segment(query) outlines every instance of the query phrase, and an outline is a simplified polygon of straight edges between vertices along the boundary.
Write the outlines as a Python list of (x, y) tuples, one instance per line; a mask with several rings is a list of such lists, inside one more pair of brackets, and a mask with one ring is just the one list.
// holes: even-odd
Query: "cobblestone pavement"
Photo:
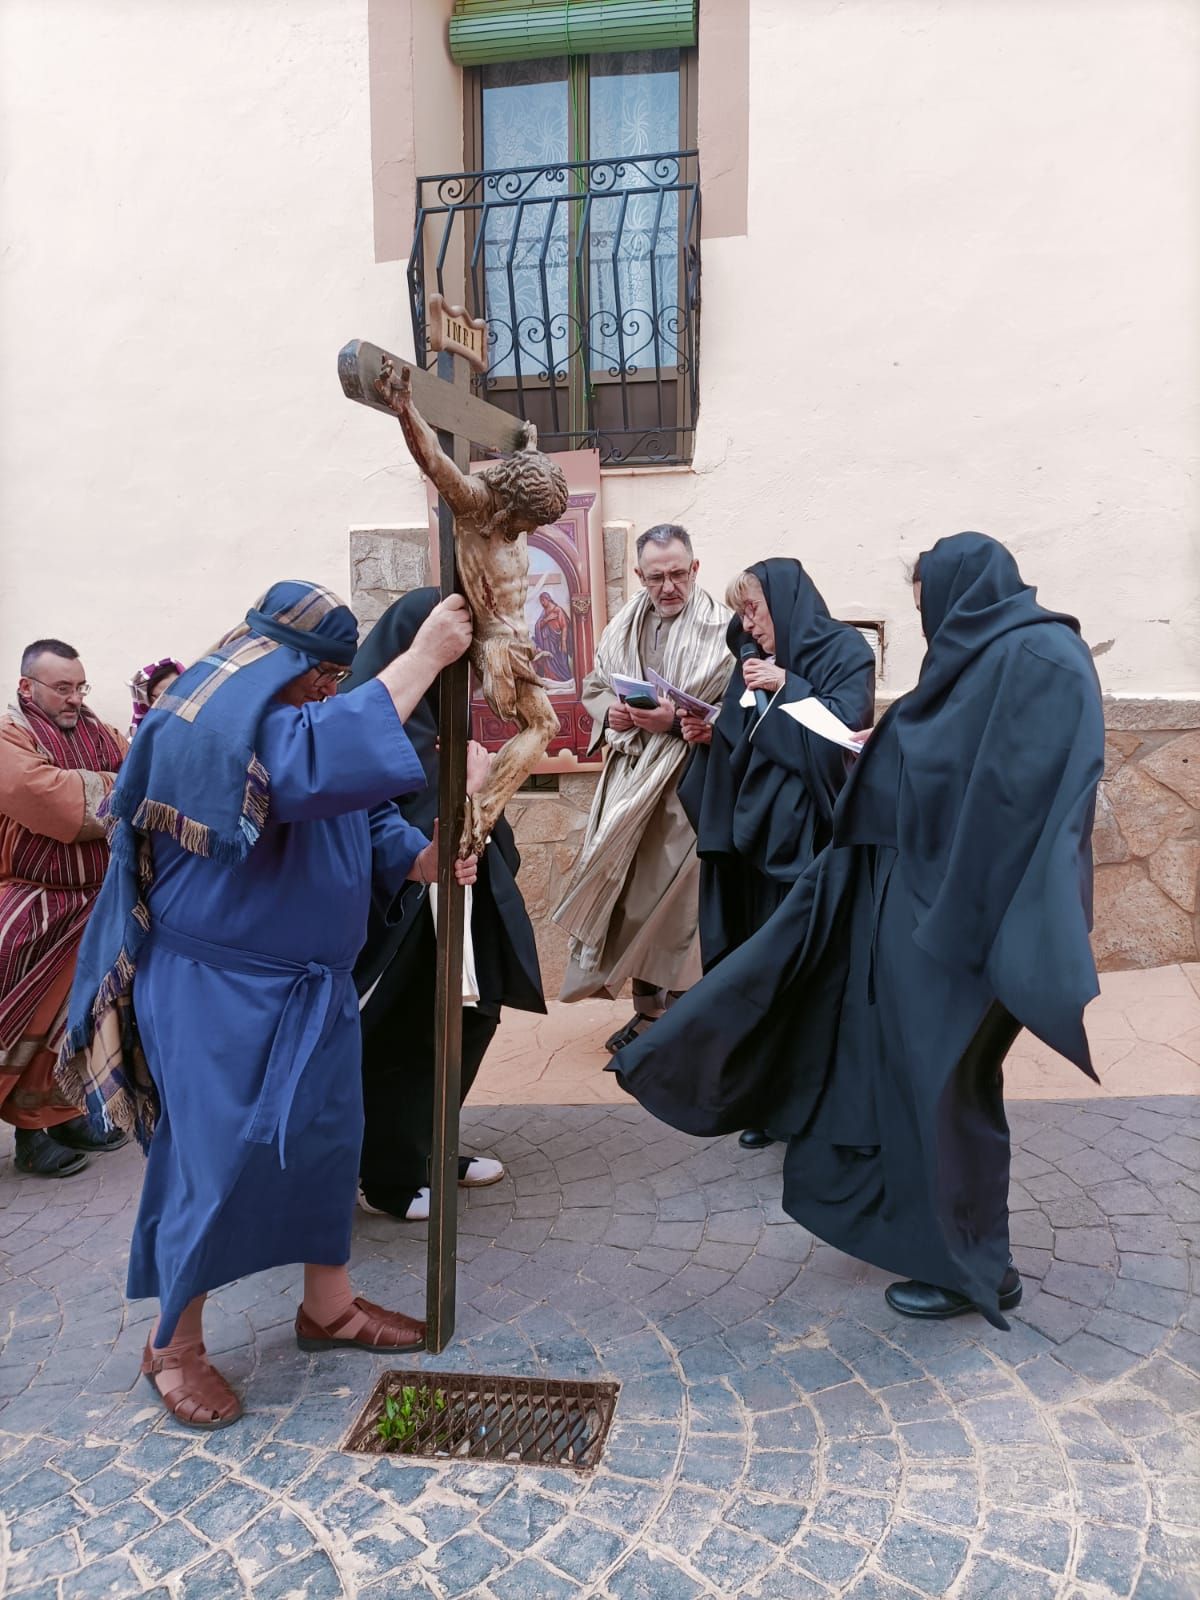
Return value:
[[(352, 1354), (301, 1355), (291, 1337), (299, 1271), (279, 1270), (233, 1285), (210, 1302), (210, 1347), (246, 1395), (247, 1417), (228, 1431), (196, 1436), (171, 1424), (136, 1372), (152, 1308), (123, 1303), (122, 1276), (141, 1157), (130, 1147), (60, 1185), (21, 1179), (1, 1162), (0, 1377), (0, 1592), (30, 1600), (149, 1595), (155, 1600), (390, 1600), (406, 1596), (635, 1600), (957, 1597), (1172, 1600), (1200, 1595), (1200, 1312), (1187, 1275), (1200, 1237), (1200, 1101), (1179, 1098), (1019, 1102), (1010, 1107), (1014, 1133), (1013, 1238), (1027, 1296), (1007, 1336), (972, 1317), (930, 1325), (894, 1318), (880, 1296), (885, 1275), (850, 1262), (787, 1221), (778, 1206), (780, 1153), (675, 1136), (633, 1106), (487, 1107), (466, 1113), (467, 1143), (506, 1159), (508, 1179), (463, 1198), (459, 1336), (448, 1351), (413, 1363), (529, 1374), (613, 1376), (623, 1384), (604, 1464), (593, 1476), (501, 1466), (436, 1467), (339, 1453), (337, 1445), (385, 1362)], [(424, 1230), (359, 1216), (355, 1281), (371, 1297), (416, 1308), (422, 1287)]]

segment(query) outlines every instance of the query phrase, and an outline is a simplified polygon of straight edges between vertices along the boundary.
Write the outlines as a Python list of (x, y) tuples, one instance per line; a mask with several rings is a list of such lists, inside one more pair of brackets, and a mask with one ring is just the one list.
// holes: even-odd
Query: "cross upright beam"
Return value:
[[(441, 673), (439, 703), (439, 828), (441, 851), (438, 873), (435, 1060), (426, 1297), (427, 1347), (434, 1352), (443, 1350), (453, 1336), (456, 1304), (456, 1266), (462, 1019), (462, 965), (465, 919), (465, 896), (454, 875), (454, 859), (464, 823), (466, 754), (469, 731), (469, 663), (465, 655)], [(508, 454), (521, 448), (526, 441), (526, 425), (470, 394), (468, 368), (444, 350), (439, 356), (436, 376), (365, 341), (351, 341), (338, 355), (339, 376), (346, 397), (396, 418), (374, 389), (385, 362), (410, 368), (414, 404), (437, 433), (441, 448), (465, 474), (469, 469), (472, 443)], [(462, 592), (457, 569), (454, 515), (440, 495), (438, 503), (439, 574), (443, 596)]]

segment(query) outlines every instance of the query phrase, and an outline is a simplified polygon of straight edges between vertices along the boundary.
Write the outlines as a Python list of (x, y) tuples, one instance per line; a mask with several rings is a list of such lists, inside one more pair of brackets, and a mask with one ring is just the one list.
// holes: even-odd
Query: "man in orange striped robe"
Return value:
[(128, 747), (124, 738), (83, 705), (88, 686), (77, 651), (58, 640), (40, 640), (23, 652), (17, 702), (0, 716), (0, 1118), (16, 1127), (14, 1161), (22, 1172), (58, 1178), (83, 1170), (90, 1150), (115, 1148), (125, 1135), (97, 1135), (55, 1083), (55, 1068), (65, 1029), (68, 1000), (83, 930), (107, 868), (108, 846), (97, 813)]

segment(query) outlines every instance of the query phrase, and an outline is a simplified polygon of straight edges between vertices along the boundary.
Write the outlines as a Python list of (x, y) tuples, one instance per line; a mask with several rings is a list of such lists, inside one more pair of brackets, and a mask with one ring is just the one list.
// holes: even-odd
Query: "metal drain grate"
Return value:
[(619, 1383), (487, 1376), (482, 1374), (391, 1370), (382, 1376), (346, 1438), (343, 1449), (367, 1453), (395, 1453), (423, 1458), (491, 1460), (586, 1470), (597, 1465), (613, 1418)]

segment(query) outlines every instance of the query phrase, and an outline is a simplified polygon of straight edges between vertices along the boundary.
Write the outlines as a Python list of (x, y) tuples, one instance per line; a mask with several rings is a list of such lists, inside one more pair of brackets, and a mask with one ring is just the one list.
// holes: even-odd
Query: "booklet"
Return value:
[(647, 676), (659, 693), (669, 698), (678, 709), (711, 725), (719, 715), (720, 707), (712, 705), (672, 685), (654, 670), (650, 669)]
[(781, 709), (802, 725), (817, 735), (857, 754), (861, 754), (862, 746), (851, 737), (852, 731), (814, 695), (803, 700), (783, 705)]
[(658, 705), (658, 695), (654, 685), (646, 681), (622, 676), (614, 673), (612, 677), (613, 690), (623, 702), (632, 702), (636, 707), (640, 701), (648, 703), (647, 708), (652, 709)]

